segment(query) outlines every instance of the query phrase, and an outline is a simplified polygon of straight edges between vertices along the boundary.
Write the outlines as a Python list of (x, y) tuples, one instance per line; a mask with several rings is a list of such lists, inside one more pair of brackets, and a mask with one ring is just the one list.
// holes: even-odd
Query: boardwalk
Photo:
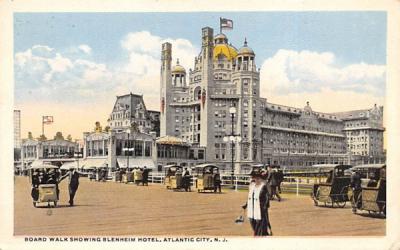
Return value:
[[(250, 236), (252, 233), (248, 221), (241, 225), (234, 224), (234, 220), (241, 212), (241, 206), (246, 199), (246, 192), (240, 191), (236, 192), (227, 190), (222, 194), (200, 194), (196, 192), (185, 193), (166, 190), (162, 185), (154, 184), (146, 187), (109, 182), (105, 183), (90, 182), (85, 178), (81, 178), (81, 183), (76, 198), (76, 206), (72, 207), (67, 206), (68, 197), (66, 180), (60, 185), (61, 193), (60, 207), (51, 209), (51, 216), (48, 208), (33, 208), (28, 177), (15, 177), (15, 235), (169, 235)], [(296, 196), (292, 194), (283, 194), (283, 202), (272, 201), (270, 211), (271, 222), (275, 236), (353, 236), (357, 235), (370, 236), (380, 236), (385, 234), (385, 219), (352, 214), (350, 208), (338, 209), (315, 207), (309, 196)]]

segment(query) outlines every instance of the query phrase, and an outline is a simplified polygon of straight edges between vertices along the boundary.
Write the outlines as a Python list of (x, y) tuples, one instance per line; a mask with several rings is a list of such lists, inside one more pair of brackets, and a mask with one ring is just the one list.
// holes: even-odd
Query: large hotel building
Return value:
[(194, 58), (194, 68), (188, 71), (178, 62), (172, 63), (172, 45), (167, 42), (162, 45), (161, 57), (160, 96), (161, 107), (160, 118), (160, 136), (174, 136), (190, 144), (192, 149), (201, 148), (204, 152), (206, 162), (213, 162), (226, 169), (231, 167), (232, 154), (236, 172), (247, 171), (251, 165), (256, 163), (279, 164), (283, 166), (308, 166), (319, 163), (351, 163), (380, 162), (384, 161), (383, 140), (383, 107), (376, 106), (363, 110), (335, 113), (326, 113), (314, 111), (308, 102), (303, 108), (290, 107), (268, 102), (266, 98), (260, 97), (260, 72), (255, 63), (255, 54), (246, 41), (239, 50), (228, 42), (227, 36), (221, 33), (214, 36), (213, 29), (206, 27), (202, 29), (202, 47), (198, 56)]

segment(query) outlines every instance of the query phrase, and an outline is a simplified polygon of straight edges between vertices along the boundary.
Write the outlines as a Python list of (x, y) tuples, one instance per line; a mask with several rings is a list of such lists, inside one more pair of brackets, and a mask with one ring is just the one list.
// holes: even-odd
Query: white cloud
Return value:
[(44, 98), (67, 102), (91, 102), (105, 98), (113, 100), (115, 96), (133, 92), (144, 95), (148, 108), (158, 109), (159, 96), (158, 89), (159, 84), (161, 44), (167, 41), (173, 44), (173, 60), (180, 59), (180, 63), (188, 70), (193, 63), (194, 57), (199, 51), (188, 40), (180, 39), (161, 38), (145, 31), (126, 34), (120, 44), (128, 56), (114, 65), (108, 65), (96, 62), (90, 57), (91, 49), (88, 45), (83, 44), (61, 51), (42, 45), (36, 45), (29, 49), (15, 54), (16, 89), (19, 99), (39, 100)]
[(188, 39), (179, 39), (163, 38), (153, 35), (147, 31), (140, 31), (142, 32), (129, 33), (121, 42), (121, 46), (126, 49), (129, 54), (129, 61), (125, 66), (124, 70), (139, 75), (147, 76), (150, 75), (159, 74), (161, 49), (161, 44), (165, 42), (170, 42), (172, 45), (172, 50), (173, 66), (179, 57), (180, 64), (184, 66), (186, 69), (193, 68), (194, 58), (198, 53), (199, 49), (195, 47)]
[(327, 101), (334, 103), (347, 103), (346, 108), (351, 110), (351, 106), (356, 107), (358, 103), (369, 104), (376, 102), (383, 104), (383, 100), (385, 92), (385, 65), (374, 65), (363, 63), (341, 66), (333, 53), (329, 52), (317, 53), (319, 52), (303, 51), (279, 50), (276, 54), (263, 62), (260, 75), (261, 80), (261, 95), (272, 101), (279, 102), (283, 104), (299, 106), (312, 99), (323, 108), (324, 105), (328, 107)]
[(17, 99), (25, 101), (38, 100), (46, 99), (50, 101), (62, 101), (69, 102), (73, 101), (80, 102), (86, 98), (93, 97), (93, 94), (97, 94), (100, 98), (104, 96), (107, 91), (111, 90), (109, 83), (113, 73), (104, 65), (92, 61), (80, 59), (73, 59), (47, 46), (36, 45), (31, 48), (23, 52), (16, 53), (15, 58), (15, 72)]
[(373, 95), (380, 96), (384, 96), (385, 74), (385, 66), (381, 65), (371, 65), (364, 63), (354, 64), (346, 66), (342, 66), (338, 65), (337, 60), (334, 54), (329, 52), (320, 53), (316, 52), (304, 51), (279, 50), (274, 56), (264, 61), (261, 68), (261, 79), (263, 92), (269, 95), (283, 95), (293, 93), (307, 93), (320, 92), (322, 88), (337, 90), (344, 90), (354, 92), (365, 92)]
[(175, 65), (177, 59), (179, 58), (180, 64), (185, 67), (188, 72), (189, 68), (193, 68), (194, 58), (200, 50), (194, 46), (189, 40), (183, 39), (162, 38), (158, 36), (153, 35), (147, 31), (128, 33), (121, 42), (121, 46), (127, 51), (128, 55), (127, 61), (123, 63), (119, 68), (119, 81), (124, 82), (128, 85), (128, 88), (120, 87), (121, 94), (129, 89), (133, 92), (137, 92), (143, 94), (148, 108), (158, 109), (159, 105), (159, 94), (158, 89), (159, 83), (161, 48), (161, 44), (165, 42), (170, 42), (172, 45), (172, 65)]
[(60, 55), (62, 54), (57, 53), (55, 57), (47, 60), (48, 63), (53, 72), (63, 72), (67, 70), (69, 68), (73, 67), (71, 60), (62, 56)]
[(91, 48), (91, 47), (85, 44), (81, 44), (83, 45), (79, 45), (78, 48), (82, 51), (87, 54), (91, 54), (92, 49)]

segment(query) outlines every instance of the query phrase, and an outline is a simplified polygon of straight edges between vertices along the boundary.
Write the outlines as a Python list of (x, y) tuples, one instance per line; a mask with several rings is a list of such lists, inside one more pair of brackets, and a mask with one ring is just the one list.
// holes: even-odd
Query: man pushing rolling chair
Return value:
[(74, 198), (77, 190), (79, 186), (79, 177), (82, 176), (86, 176), (89, 174), (80, 172), (79, 171), (73, 168), (70, 168), (70, 169), (65, 175), (61, 177), (59, 182), (60, 182), (68, 176), (69, 178), (69, 195), (70, 197), (69, 202), (70, 206), (73, 206), (74, 204)]

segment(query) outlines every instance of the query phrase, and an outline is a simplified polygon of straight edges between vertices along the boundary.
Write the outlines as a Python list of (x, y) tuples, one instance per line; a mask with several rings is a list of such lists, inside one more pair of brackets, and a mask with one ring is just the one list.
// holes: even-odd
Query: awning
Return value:
[[(78, 162), (76, 161), (71, 161), (73, 162), (65, 162), (60, 168), (60, 169), (65, 170), (67, 170), (72, 168), (77, 169), (78, 167)], [(80, 169), (82, 167), (81, 162), (79, 162), (80, 163), (79, 165)]]
[[(155, 167), (155, 163), (152, 159), (148, 158), (136, 158), (130, 157), (129, 160), (129, 168), (137, 167), (141, 167), (142, 169), (145, 165), (147, 169), (154, 169)], [(117, 160), (118, 164), (120, 168), (127, 168), (128, 159), (124, 157), (118, 157)]]
[(30, 166), (31, 167), (39, 166), (44, 164), (42, 160), (34, 160)]
[(18, 165), (17, 163), (14, 167), (17, 169), (22, 169), (22, 165), (20, 162)]
[(177, 145), (188, 146), (189, 144), (180, 138), (175, 137), (171, 136), (165, 136), (157, 138), (156, 143), (158, 144), (173, 145)]
[(107, 167), (107, 159), (105, 158), (87, 158), (83, 160), (82, 163), (80, 161), (80, 167), (82, 166), (83, 169), (101, 168)]

